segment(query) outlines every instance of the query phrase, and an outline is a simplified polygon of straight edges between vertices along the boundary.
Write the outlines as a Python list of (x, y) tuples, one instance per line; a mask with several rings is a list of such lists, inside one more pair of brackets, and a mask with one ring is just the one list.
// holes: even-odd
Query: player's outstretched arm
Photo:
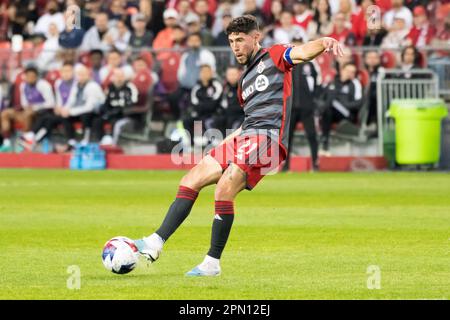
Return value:
[(298, 64), (307, 61), (309, 61), (313, 59), (324, 52), (332, 52), (336, 56), (343, 56), (343, 50), (341, 44), (336, 40), (332, 38), (328, 37), (325, 37), (309, 42), (300, 46), (293, 47), (290, 53), (290, 58), (294, 64)]

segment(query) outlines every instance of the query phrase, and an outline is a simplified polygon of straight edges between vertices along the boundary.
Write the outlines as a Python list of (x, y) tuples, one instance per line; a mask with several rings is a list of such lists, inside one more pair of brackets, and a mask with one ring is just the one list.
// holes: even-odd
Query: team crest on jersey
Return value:
[(261, 74), (264, 71), (266, 67), (263, 61), (264, 60), (261, 60), (258, 65), (257, 68), (257, 73)]
[(255, 89), (260, 92), (265, 90), (268, 88), (269, 84), (269, 79), (264, 75), (260, 75), (256, 78), (255, 83)]

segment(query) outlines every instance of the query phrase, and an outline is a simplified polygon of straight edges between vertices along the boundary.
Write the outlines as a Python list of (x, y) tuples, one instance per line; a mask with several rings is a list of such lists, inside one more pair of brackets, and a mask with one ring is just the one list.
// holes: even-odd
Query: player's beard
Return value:
[(248, 53), (250, 54), (247, 54), (245, 60), (241, 62), (238, 59), (237, 62), (241, 65), (247, 65), (249, 62), (252, 56), (252, 53)]

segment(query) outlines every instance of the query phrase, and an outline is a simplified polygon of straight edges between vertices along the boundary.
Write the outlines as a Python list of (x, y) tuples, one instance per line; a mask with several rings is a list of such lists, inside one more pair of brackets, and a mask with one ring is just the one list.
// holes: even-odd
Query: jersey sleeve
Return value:
[(274, 62), (277, 68), (283, 72), (287, 72), (291, 70), (294, 65), (290, 57), (290, 52), (293, 47), (294, 46), (288, 45), (284, 45), (278, 44), (269, 48), (268, 51), (270, 56)]

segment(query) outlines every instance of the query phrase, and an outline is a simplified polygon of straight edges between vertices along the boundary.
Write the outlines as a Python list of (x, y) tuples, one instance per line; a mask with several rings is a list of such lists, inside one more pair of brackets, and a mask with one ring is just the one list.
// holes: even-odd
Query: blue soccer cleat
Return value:
[(188, 272), (187, 271), (186, 276), (193, 277), (213, 276), (219, 276), (221, 272), (220, 266), (214, 268), (210, 268), (206, 267), (207, 268), (201, 268), (205, 266), (200, 265), (198, 266), (197, 266)]

